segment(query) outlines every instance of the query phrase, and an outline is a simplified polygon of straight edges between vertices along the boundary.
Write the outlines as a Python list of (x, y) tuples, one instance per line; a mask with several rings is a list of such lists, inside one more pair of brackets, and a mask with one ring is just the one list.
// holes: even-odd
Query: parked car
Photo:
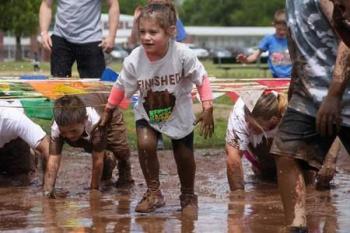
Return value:
[(231, 52), (228, 50), (224, 48), (214, 48), (210, 50), (210, 56), (213, 60), (213, 63), (216, 64), (230, 63), (234, 63), (234, 57), (233, 57)]
[(200, 47), (194, 44), (187, 44), (190, 49), (195, 53), (198, 58), (203, 59), (208, 58), (209, 56), (209, 51), (206, 49)]
[(115, 59), (122, 60), (130, 54), (126, 51), (126, 50), (121, 47), (122, 46), (117, 45), (117, 47), (116, 45), (110, 54), (114, 60)]

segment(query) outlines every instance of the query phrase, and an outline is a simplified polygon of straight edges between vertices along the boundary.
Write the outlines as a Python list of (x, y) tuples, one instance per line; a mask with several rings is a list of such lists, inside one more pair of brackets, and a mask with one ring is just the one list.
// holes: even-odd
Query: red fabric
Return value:
[(228, 95), (230, 97), (231, 101), (235, 103), (239, 97), (238, 93), (234, 92), (227, 92), (226, 95)]
[(127, 109), (130, 103), (130, 101), (126, 98), (125, 97), (124, 90), (118, 88), (113, 86), (109, 97), (107, 101), (113, 105), (121, 107), (119, 108)]
[(269, 88), (269, 89), (278, 88), (285, 86), (288, 86), (290, 84), (290, 80), (257, 80), (256, 82)]
[(197, 85), (197, 88), (200, 98), (201, 101), (213, 100), (212, 90), (210, 84), (209, 78), (206, 76), (204, 77), (203, 78), (202, 85), (200, 86)]

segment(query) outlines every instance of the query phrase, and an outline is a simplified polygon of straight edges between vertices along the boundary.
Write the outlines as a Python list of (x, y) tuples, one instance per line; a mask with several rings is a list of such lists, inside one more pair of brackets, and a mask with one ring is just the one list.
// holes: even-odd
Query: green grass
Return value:
[[(215, 132), (212, 138), (206, 140), (199, 135), (199, 127), (197, 126), (195, 130), (195, 136), (194, 140), (195, 148), (222, 148), (225, 143), (225, 138), (228, 115), (232, 107), (232, 103), (228, 96), (225, 95), (214, 100), (214, 105), (215, 127)], [(210, 60), (202, 61), (209, 75), (210, 76), (214, 76), (218, 78), (250, 78), (265, 77), (266, 73), (265, 71), (257, 68), (256, 65), (249, 65), (248, 68), (235, 64), (221, 65), (215, 64)], [(34, 74), (31, 61), (25, 62), (6, 62), (0, 63), (0, 76), (15, 76), (25, 74)], [(136, 149), (136, 134), (133, 110), (129, 109), (123, 112), (125, 121), (127, 126), (129, 143), (132, 149)], [(37, 123), (42, 126), (45, 131), (50, 133), (51, 120), (33, 119)], [(118, 73), (123, 65), (119, 62), (113, 62), (107, 65)], [(49, 75), (49, 63), (41, 63), (41, 70), (39, 74)], [(165, 147), (170, 149), (170, 140), (166, 137), (164, 137)], [(78, 76), (75, 65), (73, 68), (73, 76)], [(225, 70), (219, 67), (229, 67), (232, 69)], [(201, 108), (197, 106), (197, 110)], [(195, 113), (198, 114), (199, 110)]]

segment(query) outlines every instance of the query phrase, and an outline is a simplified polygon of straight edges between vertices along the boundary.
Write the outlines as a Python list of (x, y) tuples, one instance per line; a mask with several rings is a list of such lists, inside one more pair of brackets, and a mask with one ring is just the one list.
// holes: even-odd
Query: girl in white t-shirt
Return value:
[(268, 177), (272, 178), (276, 177), (276, 169), (275, 162), (272, 156), (269, 152), (272, 140), (275, 134), (277, 126), (287, 106), (287, 99), (285, 95), (280, 93), (273, 92), (261, 95), (251, 113), (244, 103), (242, 98), (239, 98), (235, 104), (229, 118), (226, 136), (227, 173), (230, 189), (232, 191), (240, 189), (244, 189), (243, 169), (241, 160), (243, 155), (252, 164), (252, 168), (255, 174), (261, 175), (263, 177)]
[[(273, 92), (262, 94), (256, 103), (251, 112), (247, 108), (242, 98), (238, 99), (233, 108), (228, 121), (228, 125), (226, 135), (226, 146), (225, 146), (227, 158), (227, 174), (229, 186), (231, 191), (240, 190), (244, 190), (244, 177), (242, 163), (243, 156), (251, 163), (253, 172), (261, 178), (271, 180), (276, 180), (276, 167), (274, 158), (270, 151), (272, 141), (275, 136), (278, 124), (287, 107), (287, 99), (284, 94), (271, 91)], [(305, 169), (304, 174), (307, 184), (313, 184), (317, 177), (317, 187), (322, 188), (329, 188), (329, 185), (335, 174), (335, 166), (336, 160), (340, 147), (340, 140), (335, 140), (325, 159), (322, 167), (318, 173), (312, 170)]]
[[(137, 22), (141, 45), (133, 50), (131, 54), (125, 59), (120, 76), (112, 89), (105, 112), (100, 124), (104, 125), (111, 117), (110, 111), (117, 106), (125, 95), (130, 98), (135, 92), (139, 91), (140, 95), (139, 101), (134, 110), (135, 114), (139, 160), (147, 185), (147, 191), (136, 207), (136, 212), (151, 212), (165, 204), (163, 195), (160, 190), (159, 173), (159, 163), (156, 150), (157, 136), (162, 133), (171, 138), (176, 163), (181, 185), (181, 193), (180, 197), (182, 213), (191, 216), (197, 214), (197, 197), (194, 193), (195, 165), (193, 146), (193, 134), (194, 126), (197, 122), (201, 123), (200, 129), (205, 138), (212, 135), (214, 129), (212, 99), (212, 94), (208, 77), (203, 66), (195, 55), (186, 45), (176, 42), (174, 38), (176, 31), (176, 12), (173, 4), (150, 4), (143, 8)], [(192, 99), (191, 92), (194, 84), (196, 85), (201, 98), (203, 110), (196, 122), (192, 108)]]

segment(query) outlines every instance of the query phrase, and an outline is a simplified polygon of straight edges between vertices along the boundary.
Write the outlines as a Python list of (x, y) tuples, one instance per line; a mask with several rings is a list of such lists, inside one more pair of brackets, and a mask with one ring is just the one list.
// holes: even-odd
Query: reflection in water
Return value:
[[(142, 185), (143, 179), (141, 171), (138, 166), (137, 156), (132, 157), (134, 178), (137, 184), (131, 191), (111, 188), (103, 192), (91, 191), (83, 191), (85, 186), (89, 181), (89, 177), (79, 175), (83, 172), (90, 173), (89, 170), (73, 169), (77, 167), (86, 169), (91, 162), (89, 157), (70, 156), (63, 162), (58, 187), (63, 186), (69, 190), (69, 194), (66, 198), (48, 199), (42, 197), (41, 188), (36, 185), (32, 185), (25, 188), (9, 186), (0, 188), (0, 231), (33, 232), (116, 232), (157, 233), (161, 232), (190, 233), (284, 233), (284, 218), (281, 201), (276, 184), (265, 183), (247, 176), (246, 192), (229, 195), (225, 168), (224, 153), (203, 157), (197, 157), (197, 169), (196, 186), (199, 199), (198, 220), (193, 220), (182, 217), (178, 200), (179, 192), (177, 187), (179, 183), (175, 168), (170, 161), (167, 152), (163, 151), (165, 155), (160, 157), (161, 164), (168, 164), (162, 172), (162, 185), (164, 194), (167, 198), (167, 205), (154, 213), (146, 214), (135, 213), (134, 209), (144, 190)], [(311, 233), (348, 233), (350, 228), (350, 198), (349, 194), (350, 180), (350, 161), (341, 161), (344, 168), (340, 169), (334, 180), (334, 188), (329, 191), (315, 191), (310, 188), (307, 199), (308, 215), (308, 222)]]

